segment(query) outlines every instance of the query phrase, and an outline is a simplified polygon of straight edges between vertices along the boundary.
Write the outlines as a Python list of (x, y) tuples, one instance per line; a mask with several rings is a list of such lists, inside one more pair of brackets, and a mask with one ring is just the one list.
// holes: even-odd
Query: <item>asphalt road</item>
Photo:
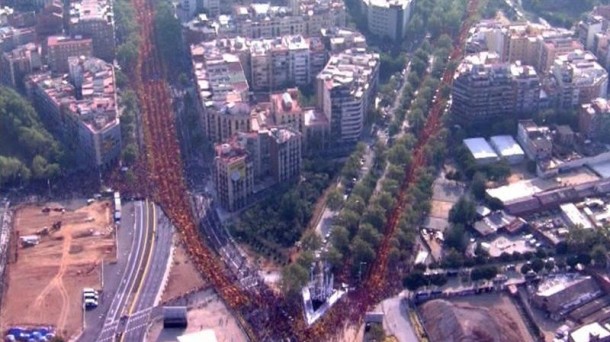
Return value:
[(112, 341), (123, 324), (120, 317), (127, 314), (132, 297), (131, 293), (136, 290), (137, 281), (142, 278), (145, 268), (143, 267), (147, 254), (152, 249), (153, 211), (151, 204), (147, 201), (143, 202), (139, 201), (132, 204), (124, 204), (122, 209), (123, 213), (121, 227), (118, 231), (117, 263), (113, 265), (105, 264), (103, 289), (100, 294), (100, 305), (96, 308), (87, 312), (86, 317), (86, 328), (80, 339), (82, 341)]
[(164, 279), (165, 279), (171, 252), (174, 229), (167, 218), (158, 207), (155, 210), (155, 224), (153, 249), (145, 265), (145, 273), (137, 291), (135, 300), (130, 309), (129, 317), (126, 322), (122, 336), (118, 341), (139, 342), (143, 341), (151, 316), (152, 310), (156, 303)]

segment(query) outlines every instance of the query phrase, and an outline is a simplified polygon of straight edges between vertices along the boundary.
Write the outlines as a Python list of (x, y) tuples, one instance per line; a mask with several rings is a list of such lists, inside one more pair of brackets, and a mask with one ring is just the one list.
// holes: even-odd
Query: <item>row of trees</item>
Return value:
[(592, 10), (593, 6), (600, 4), (608, 4), (608, 0), (590, 0), (568, 1), (538, 0), (522, 0), (522, 4), (525, 10), (531, 12), (547, 20), (551, 25), (564, 27), (569, 29), (579, 20), (581, 15)]
[(116, 36), (118, 43), (116, 57), (121, 69), (129, 73), (136, 66), (139, 50), (140, 39), (139, 32), (138, 23), (136, 19), (135, 10), (131, 1), (127, 0), (117, 0), (114, 4), (113, 8), (115, 16)]
[(182, 28), (178, 19), (174, 13), (174, 8), (172, 2), (167, 0), (157, 0), (155, 8), (154, 26), (157, 46), (164, 60), (164, 64), (170, 69), (168, 75), (175, 80), (179, 75), (183, 75), (183, 72), (188, 69), (187, 65), (188, 61), (182, 34)]
[(117, 0), (113, 8), (115, 16), (116, 34), (118, 42), (116, 59), (121, 69), (116, 71), (117, 84), (122, 91), (120, 95), (119, 102), (122, 108), (121, 121), (120, 120), (123, 146), (122, 157), (122, 161), (124, 165), (130, 166), (137, 160), (139, 152), (137, 141), (137, 118), (139, 114), (138, 97), (130, 87), (128, 76), (132, 76), (133, 71), (136, 66), (139, 53), (139, 46), (141, 38), (139, 34), (139, 27), (136, 18), (135, 10), (131, 1), (127, 0)]
[[(331, 210), (341, 210), (338, 217), (346, 222), (355, 222), (359, 220), (359, 216), (366, 200), (369, 196), (376, 181), (374, 170), (370, 170), (359, 183), (353, 184), (352, 179), (358, 177), (361, 169), (360, 161), (366, 151), (366, 146), (360, 142), (354, 151), (347, 159), (340, 172), (341, 183), (346, 187), (353, 187), (350, 198), (344, 202), (344, 188), (337, 186), (327, 194), (326, 203)], [(308, 280), (309, 270), (314, 259), (314, 255), (322, 246), (322, 240), (314, 230), (307, 230), (300, 239), (300, 253), (297, 259), (282, 269), (282, 290), (287, 297), (296, 296)], [(323, 257), (337, 269), (345, 259), (345, 253), (351, 251), (349, 233), (343, 226), (334, 225), (331, 229), (333, 244), (323, 251)]]
[[(396, 141), (390, 149), (386, 151), (382, 143), (376, 146), (376, 159), (375, 166), (354, 188), (350, 196), (335, 219), (331, 228), (331, 238), (332, 246), (325, 251), (325, 258), (337, 268), (341, 267), (359, 278), (374, 261), (378, 247), (382, 240), (387, 219), (393, 208), (406, 172), (412, 161), (411, 152), (416, 142), (415, 136), (407, 133)], [(432, 193), (432, 184), (436, 170), (432, 168), (422, 168), (417, 171), (414, 182), (406, 195), (409, 199), (409, 203), (402, 212), (398, 222), (398, 233), (391, 239), (388, 263), (394, 270), (409, 261), (417, 234), (418, 226), (430, 209), (430, 200)], [(429, 43), (425, 41), (423, 48), (416, 52), (413, 70), (407, 78), (408, 85), (403, 93), (401, 101), (402, 112), (395, 116), (395, 126), (400, 127), (405, 118), (405, 114), (410, 105), (414, 92), (420, 85), (420, 81), (427, 68), (429, 49)], [(439, 165), (438, 161), (444, 158), (444, 143), (445, 131), (431, 139), (425, 147), (425, 156), (430, 165)], [(288, 276), (295, 280), (300, 274), (304, 284), (306, 272), (301, 268), (308, 264), (302, 265), (298, 262), (286, 268), (284, 276)], [(384, 178), (378, 186), (379, 170), (386, 170)], [(336, 192), (333, 201), (339, 202), (340, 193)], [(350, 168), (354, 171), (357, 159), (354, 159)], [(403, 69), (397, 66), (401, 63), (396, 63), (396, 71)], [(354, 174), (346, 171), (346, 177)], [(292, 280), (284, 283), (295, 284)], [(431, 88), (435, 84), (426, 84)], [(352, 6), (347, 1), (348, 9)], [(449, 37), (449, 48), (452, 41)]]
[(39, 116), (30, 103), (13, 90), (6, 87), (0, 87), (0, 186), (9, 184), (26, 183), (32, 180), (47, 180), (59, 176), (62, 171), (62, 165), (67, 165), (68, 161), (61, 144), (46, 129)]

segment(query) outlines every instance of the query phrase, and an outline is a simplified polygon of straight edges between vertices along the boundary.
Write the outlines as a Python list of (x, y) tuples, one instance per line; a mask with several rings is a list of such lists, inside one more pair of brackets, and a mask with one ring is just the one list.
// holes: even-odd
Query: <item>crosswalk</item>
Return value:
[(100, 334), (100, 338), (99, 342), (113, 341), (115, 337), (114, 334), (121, 331), (121, 326), (125, 325), (129, 319), (130, 320), (129, 329), (124, 331), (127, 332), (135, 329), (131, 322), (135, 322), (140, 329), (143, 325), (148, 324), (148, 320), (153, 309), (153, 307), (149, 307), (149, 308), (136, 312), (130, 316), (126, 319), (120, 320), (122, 319), (117, 320), (107, 319), (104, 324), (104, 326)]

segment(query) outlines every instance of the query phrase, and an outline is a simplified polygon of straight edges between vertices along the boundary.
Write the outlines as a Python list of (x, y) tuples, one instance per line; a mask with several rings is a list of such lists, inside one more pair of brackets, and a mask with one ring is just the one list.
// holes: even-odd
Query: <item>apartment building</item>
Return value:
[(301, 134), (295, 129), (288, 127), (275, 127), (266, 132), (269, 138), (269, 148), (271, 164), (271, 172), (274, 179), (277, 183), (281, 183), (293, 180), (300, 175), (302, 164), (302, 141)]
[(356, 30), (347, 28), (332, 27), (327, 29), (322, 29), (321, 32), (322, 41), (325, 47), (332, 55), (348, 49), (363, 48), (367, 47), (366, 39), (363, 34)]
[(194, 18), (197, 13), (202, 9), (198, 6), (199, 0), (180, 0), (178, 3), (176, 12), (181, 22), (187, 22)]
[(45, 52), (47, 64), (51, 71), (59, 73), (64, 73), (68, 72), (68, 61), (69, 57), (81, 57), (79, 56), (91, 57), (93, 52), (92, 47), (92, 39), (79, 36), (72, 37), (60, 36), (51, 36), (46, 39)]
[(589, 103), (594, 99), (600, 97), (605, 98), (607, 94), (608, 80), (608, 73), (602, 66), (597, 63), (596, 58), (592, 53), (580, 50), (576, 50), (568, 54), (561, 56), (555, 59), (551, 72), (552, 74), (555, 88), (551, 91), (555, 97), (556, 105), (560, 108), (566, 108), (575, 107), (585, 103)]
[(220, 203), (229, 211), (233, 211), (243, 207), (248, 204), (254, 192), (256, 187), (263, 188), (271, 185), (295, 180), (300, 175), (302, 159), (301, 154), (301, 134), (296, 130), (290, 127), (273, 127), (269, 129), (262, 129), (258, 131), (238, 132), (224, 143), (215, 145), (216, 154), (215, 163), (215, 186)]
[(34, 28), (15, 28), (11, 26), (0, 27), (0, 51), (5, 52), (9, 52), (13, 50), (19, 46), (27, 44), (36, 42), (36, 33)]
[(521, 120), (518, 122), (517, 133), (517, 141), (519, 142), (528, 158), (536, 161), (550, 158), (552, 154), (553, 142), (550, 130), (547, 126), (539, 126), (531, 120)]
[(413, 2), (412, 0), (362, 0), (362, 9), (367, 19), (368, 28), (370, 32), (381, 37), (387, 37), (395, 41), (401, 40), (405, 37), (407, 24), (410, 16), (411, 7)]
[(593, 47), (591, 50), (597, 58), (599, 63), (608, 71), (610, 67), (610, 30), (606, 30), (595, 34), (594, 39)]
[(315, 37), (311, 38), (304, 38), (300, 35), (284, 36), (273, 39), (260, 39), (250, 41), (250, 71), (251, 89), (256, 90), (275, 90), (291, 86), (303, 86), (311, 83), (314, 78), (323, 68), (326, 61), (326, 51), (320, 39)]
[(534, 67), (528, 65), (524, 65), (519, 62), (510, 63), (510, 74), (512, 82), (512, 99), (514, 106), (514, 113), (517, 115), (536, 113), (542, 105), (541, 98), (541, 83), (540, 78)]
[(542, 74), (548, 74), (556, 59), (559, 58), (564, 57), (574, 51), (583, 51), (583, 47), (581, 43), (572, 37), (570, 32), (570, 37), (562, 36), (555, 36), (547, 37), (543, 36), (539, 60), (536, 66), (538, 71)]
[(525, 66), (518, 63), (511, 63), (501, 62), (496, 53), (481, 52), (481, 53), (467, 56), (457, 68), (452, 89), (452, 114), (458, 117), (461, 121), (471, 123), (480, 123), (517, 116), (526, 113), (530, 113), (538, 109), (540, 97), (540, 80), (535, 70), (530, 66)]
[(494, 19), (490, 19), (488, 20), (482, 20), (472, 27), (470, 28), (468, 36), (466, 40), (465, 51), (467, 54), (471, 54), (486, 51), (493, 52), (499, 55), (500, 60), (505, 61), (507, 57), (508, 45), (509, 40), (507, 33), (508, 29), (504, 22)]
[(588, 50), (593, 50), (594, 43), (594, 39), (595, 35), (607, 29), (608, 25), (607, 20), (603, 16), (590, 13), (583, 20), (579, 22), (576, 28), (579, 40), (584, 47)]
[(32, 74), (26, 78), (26, 86), (28, 95), (33, 102), (46, 126), (59, 135), (71, 151), (75, 151), (79, 165), (82, 169), (101, 169), (109, 167), (119, 159), (121, 148), (121, 134), (117, 103), (114, 69), (112, 65), (96, 58), (76, 57), (69, 57), (69, 73), (59, 76), (55, 76), (48, 72)]
[(115, 54), (115, 29), (113, 15), (112, 0), (83, 0), (70, 2), (69, 23), (68, 21), (70, 35), (75, 36), (81, 36), (92, 39), (92, 43), (93, 55), (108, 62), (113, 62)]
[(50, 35), (54, 35), (61, 34), (63, 27), (63, 16), (64, 12), (62, 2), (59, 0), (53, 0), (47, 5), (42, 8), (37, 14), (36, 23), (36, 32), (38, 37), (42, 39)]
[(254, 193), (254, 169), (252, 159), (246, 148), (245, 141), (240, 140), (238, 136), (234, 136), (229, 142), (215, 145), (216, 156), (214, 162), (214, 171), (215, 186), (218, 200), (223, 207), (229, 211), (235, 211), (247, 205)]
[(275, 126), (286, 127), (290, 127), (296, 130), (301, 134), (302, 140), (302, 147), (304, 151), (312, 152), (314, 151), (321, 152), (327, 148), (330, 128), (328, 119), (322, 111), (314, 107), (303, 108), (300, 103), (297, 88), (292, 88), (283, 92), (271, 94), (270, 99), (270, 104), (262, 116), (259, 112), (253, 112), (251, 116), (253, 120), (252, 127), (255, 131), (259, 129), (256, 127), (271, 127)]
[(377, 88), (380, 59), (378, 54), (369, 52), (364, 49), (350, 49), (332, 56), (324, 69), (317, 77), (316, 91), (318, 106), (329, 120), (330, 126), (331, 141), (339, 143), (355, 143), (361, 135), (365, 117), (368, 110), (373, 103)]
[(607, 99), (603, 98), (597, 98), (588, 103), (582, 104), (579, 113), (579, 131), (583, 137), (594, 140), (599, 139), (604, 128), (610, 121), (610, 105)]
[(318, 36), (322, 28), (346, 25), (346, 13), (343, 1), (335, 0), (328, 1), (320, 0), (308, 0), (306, 1), (291, 1), (290, 6), (275, 6), (268, 3), (255, 3), (245, 6), (236, 6), (230, 19), (235, 25), (237, 35), (250, 38), (272, 38), (280, 36), (291, 35)]
[(41, 49), (39, 45), (34, 43), (27, 43), (29, 44), (22, 45), (11, 51), (3, 53), (0, 65), (0, 79), (3, 84), (20, 90), (24, 90), (24, 85), (23, 80), (26, 75), (33, 72), (40, 71), (43, 65), (41, 55)]
[(225, 141), (239, 131), (245, 132), (250, 131), (250, 108), (248, 104), (248, 96), (249, 88), (240, 59), (237, 55), (222, 52), (217, 46), (207, 44), (191, 45), (192, 64), (196, 82), (196, 86), (202, 111), (202, 125), (206, 136), (213, 142), (220, 142)]
[(583, 49), (583, 45), (573, 37), (573, 32), (562, 28), (553, 28), (527, 22), (506, 24), (495, 20), (484, 20), (476, 25), (470, 30), (465, 50), (469, 53), (476, 53), (485, 51), (496, 53), (502, 62), (521, 62), (521, 64), (533, 66), (540, 75), (548, 74), (554, 61), (558, 57), (566, 55), (574, 50)]

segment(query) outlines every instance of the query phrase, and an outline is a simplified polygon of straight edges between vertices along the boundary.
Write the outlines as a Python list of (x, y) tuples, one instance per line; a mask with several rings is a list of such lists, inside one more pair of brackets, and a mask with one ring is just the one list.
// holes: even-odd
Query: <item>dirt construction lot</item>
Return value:
[[(21, 207), (16, 210), (6, 280), (8, 285), (3, 296), (3, 302), (0, 314), (0, 327), (3, 331), (8, 327), (18, 325), (26, 326), (49, 325), (56, 327), (57, 332), (67, 337), (77, 334), (80, 330), (82, 322), (82, 308), (81, 289), (85, 287), (100, 288), (101, 260), (114, 260), (116, 256), (113, 228), (111, 218), (113, 208), (108, 201), (101, 201), (73, 210), (67, 209), (63, 212), (52, 210), (44, 214), (43, 208), (62, 208), (61, 204), (53, 203), (39, 206), (35, 205)], [(23, 247), (19, 236), (36, 235), (40, 237), (39, 244), (29, 247)], [(57, 221), (61, 221), (61, 226), (58, 230), (52, 228)]]

